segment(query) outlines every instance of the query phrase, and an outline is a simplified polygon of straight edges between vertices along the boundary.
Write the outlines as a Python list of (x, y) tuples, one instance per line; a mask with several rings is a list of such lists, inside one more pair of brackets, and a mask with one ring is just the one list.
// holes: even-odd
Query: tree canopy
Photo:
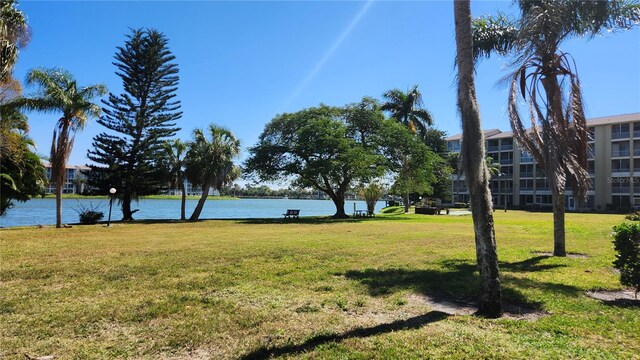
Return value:
[(240, 168), (233, 162), (240, 152), (240, 142), (231, 131), (211, 123), (206, 129), (198, 129), (194, 130), (194, 140), (189, 144), (189, 148), (185, 159), (185, 177), (195, 186), (199, 186), (202, 190), (202, 195), (193, 213), (190, 218), (191, 221), (198, 220), (208, 195), (209, 189), (213, 188), (220, 190), (225, 186), (229, 185), (240, 176)]
[(269, 122), (260, 136), (257, 144), (249, 149), (250, 156), (244, 164), (247, 175), (263, 181), (292, 180), (294, 186), (310, 187), (326, 193), (333, 201), (336, 207), (335, 218), (346, 217), (344, 206), (345, 193), (357, 182), (366, 182), (373, 178), (381, 176), (389, 169), (389, 162), (386, 156), (389, 145), (388, 139), (390, 134), (399, 131), (409, 133), (403, 127), (385, 120), (378, 103), (370, 98), (364, 98), (361, 102), (342, 107), (334, 107), (322, 105), (292, 113), (280, 114)]
[(75, 138), (77, 132), (83, 129), (87, 121), (100, 115), (101, 109), (93, 100), (107, 93), (106, 86), (99, 84), (81, 87), (77, 83), (72, 74), (65, 70), (52, 68), (30, 69), (26, 80), (26, 84), (37, 86), (38, 90), (35, 95), (17, 101), (26, 109), (49, 113), (54, 113), (60, 117), (55, 120), (50, 156), (51, 168), (51, 176), (50, 181), (54, 183), (56, 194), (56, 227), (61, 227), (62, 221), (61, 195), (66, 178), (66, 165), (72, 150)]
[(87, 157), (99, 165), (89, 165), (92, 170), (87, 173), (90, 185), (98, 194), (107, 194), (110, 187), (117, 187), (117, 196), (122, 206), (123, 220), (132, 220), (131, 201), (143, 195), (156, 194), (167, 187), (168, 182), (159, 161), (165, 154), (163, 147), (164, 141), (173, 136), (179, 129), (176, 125), (176, 121), (181, 118), (180, 101), (175, 99), (179, 79), (178, 74), (178, 65), (174, 62), (175, 58), (168, 47), (168, 40), (161, 32), (151, 29), (135, 29), (129, 34), (123, 47), (118, 47), (115, 57), (116, 74), (121, 78), (124, 92), (119, 95), (110, 92), (108, 100), (104, 101), (104, 114), (97, 122), (110, 131), (101, 133), (93, 139), (93, 148), (88, 151)]

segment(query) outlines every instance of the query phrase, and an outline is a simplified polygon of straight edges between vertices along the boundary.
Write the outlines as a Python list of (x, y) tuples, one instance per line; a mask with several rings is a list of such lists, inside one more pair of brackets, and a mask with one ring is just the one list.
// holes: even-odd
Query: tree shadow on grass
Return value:
[(370, 327), (364, 328), (356, 328), (340, 334), (326, 334), (314, 336), (300, 344), (296, 345), (286, 345), (279, 347), (262, 347), (243, 356), (239, 359), (247, 360), (254, 359), (267, 359), (273, 357), (303, 353), (323, 344), (341, 341), (352, 338), (363, 338), (391, 332), (403, 330), (418, 329), (431, 323), (446, 319), (449, 315), (443, 312), (436, 311), (432, 311), (422, 315), (413, 317), (403, 320), (399, 320), (389, 323), (385, 323)]
[[(319, 225), (323, 224), (342, 223), (358, 223), (383, 220), (385, 221), (402, 220), (403, 218), (396, 216), (385, 216), (383, 217), (372, 217), (364, 218), (360, 217), (356, 218), (352, 217), (344, 219), (335, 219), (331, 217), (302, 217), (298, 219), (289, 219), (285, 220), (281, 218), (258, 218), (236, 219), (230, 220), (244, 224), (257, 224), (261, 225), (268, 224), (278, 224), (282, 225), (293, 224)], [(412, 220), (404, 218), (404, 220)]]
[[(351, 270), (343, 274), (347, 278), (358, 281), (367, 286), (370, 296), (380, 296), (404, 290), (409, 290), (433, 298), (443, 298), (468, 302), (473, 302), (477, 296), (479, 277), (475, 263), (462, 260), (447, 260), (440, 263), (442, 269), (413, 269), (399, 268), (377, 269)], [(526, 278), (511, 276), (503, 272), (501, 276), (503, 299), (506, 303), (522, 306), (533, 309), (541, 309), (543, 303), (531, 301), (518, 289), (533, 288), (548, 292), (559, 293), (570, 296), (579, 296), (582, 291), (575, 287), (562, 284), (537, 281)], [(564, 265), (541, 265), (536, 263), (541, 259), (530, 259), (521, 262), (509, 263), (501, 263), (501, 268), (513, 271), (539, 271), (559, 267)]]
[[(223, 221), (244, 224), (248, 224), (267, 225), (272, 224), (285, 225), (298, 224), (317, 225), (335, 223), (357, 223), (382, 220), (387, 221), (401, 220), (410, 221), (415, 220), (401, 215), (385, 215), (387, 216), (365, 217), (351, 217), (344, 219), (335, 219), (330, 216), (317, 216), (301, 217), (297, 219), (269, 218), (204, 218), (193, 221), (188, 220), (170, 219), (144, 219), (129, 221), (111, 220), (111, 225), (122, 224), (139, 224), (144, 225), (167, 224), (185, 224), (209, 221)], [(106, 220), (99, 224), (106, 225)], [(73, 223), (70, 225), (82, 225), (78, 223)]]
[(517, 262), (500, 262), (499, 264), (500, 270), (504, 270), (512, 272), (535, 272), (548, 270), (561, 267), (567, 267), (563, 264), (540, 264), (540, 261), (551, 258), (547, 256), (541, 255), (527, 259)]

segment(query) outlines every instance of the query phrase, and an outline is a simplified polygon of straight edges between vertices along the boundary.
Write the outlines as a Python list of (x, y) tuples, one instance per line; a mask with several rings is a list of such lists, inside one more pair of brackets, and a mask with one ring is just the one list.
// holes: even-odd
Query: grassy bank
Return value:
[(638, 358), (640, 351), (640, 308), (610, 306), (585, 296), (585, 290), (621, 288), (611, 264), (614, 258), (610, 236), (611, 227), (624, 219), (619, 215), (566, 214), (568, 251), (587, 254), (589, 258), (550, 258), (534, 253), (552, 250), (552, 214), (511, 211), (495, 213), (504, 299), (540, 309), (550, 315), (534, 320), (488, 320), (470, 316), (448, 316), (430, 309), (421, 299), (422, 294), (472, 297), (476, 290), (475, 253), (470, 216), (380, 215), (373, 219), (338, 221), (311, 219), (285, 223), (274, 220), (120, 224), (107, 228), (100, 226), (75, 226), (69, 229), (7, 229), (0, 231), (0, 295), (0, 357), (12, 359), (55, 354), (56, 358), (252, 358), (281, 357), (326, 358), (522, 358)]

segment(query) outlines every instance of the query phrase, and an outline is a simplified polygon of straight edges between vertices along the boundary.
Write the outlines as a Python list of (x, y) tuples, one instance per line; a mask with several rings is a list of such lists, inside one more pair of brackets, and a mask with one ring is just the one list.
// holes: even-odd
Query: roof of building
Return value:
[[(91, 169), (87, 166), (83, 165), (70, 165), (68, 164), (64, 167), (67, 169), (74, 169), (85, 170), (89, 170)], [(42, 159), (41, 158), (41, 162), (45, 168), (47, 168), (51, 167), (51, 165), (49, 161)]]
[[(483, 130), (483, 135), (484, 133), (485, 138), (501, 133), (502, 132), (498, 129), (491, 129), (487, 130)], [(453, 141), (462, 139), (462, 134), (460, 133), (455, 135), (445, 138), (446, 141)]]
[(491, 140), (495, 139), (512, 138), (513, 136), (513, 132), (509, 131), (505, 132), (501, 132), (494, 135), (484, 137), (486, 138), (484, 139)]
[(611, 124), (631, 122), (632, 121), (640, 121), (640, 113), (632, 113), (630, 114), (624, 114), (612, 116), (601, 117), (589, 119), (587, 121), (587, 126), (594, 126)]
[[(593, 126), (606, 125), (622, 123), (626, 123), (634, 121), (640, 121), (640, 113), (631, 113), (629, 114), (625, 114), (610, 116), (587, 119), (587, 126)], [(485, 139), (493, 139), (508, 138), (513, 137), (513, 132), (509, 131), (507, 132), (503, 132), (497, 129), (493, 129), (484, 131)], [(446, 141), (452, 141), (459, 140), (463, 137), (461, 133), (445, 138)]]

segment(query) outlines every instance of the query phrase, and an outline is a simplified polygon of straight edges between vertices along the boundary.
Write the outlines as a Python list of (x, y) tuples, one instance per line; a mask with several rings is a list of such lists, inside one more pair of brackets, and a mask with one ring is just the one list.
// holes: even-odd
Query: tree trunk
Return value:
[(332, 218), (337, 219), (343, 219), (348, 218), (348, 216), (345, 211), (345, 205), (344, 194), (336, 194), (335, 196), (331, 196), (332, 200), (334, 203), (336, 207), (336, 212), (332, 217)]
[(455, 28), (456, 34), (458, 77), (458, 106), (461, 114), (463, 131), (462, 154), (463, 168), (470, 197), (475, 236), (477, 264), (480, 277), (479, 314), (488, 317), (500, 317), (502, 313), (502, 301), (494, 227), (492, 212), (492, 204), (488, 181), (489, 177), (485, 161), (484, 137), (481, 128), (480, 115), (475, 92), (474, 75), (474, 64), (472, 52), (472, 43), (470, 1), (454, 1)]
[(56, 190), (56, 228), (60, 228), (62, 223), (62, 216), (61, 218), (62, 206), (61, 207), (62, 200), (61, 196), (62, 194), (62, 185), (58, 183), (55, 184)]
[(184, 179), (183, 179), (180, 184), (181, 194), (182, 192), (181, 201), (181, 215), (180, 219), (183, 220), (187, 219), (186, 218), (185, 210), (186, 204), (186, 191), (184, 183)]
[(554, 249), (553, 254), (555, 256), (566, 257), (565, 234), (565, 228), (564, 224), (565, 212), (565, 197), (563, 192), (557, 187), (553, 185), (552, 195), (554, 227)]
[(404, 211), (405, 213), (409, 213), (410, 203), (410, 197), (409, 193), (406, 193), (404, 196)]
[(198, 203), (191, 216), (188, 221), (196, 221), (198, 220), (201, 213), (204, 205), (208, 196), (209, 188), (210, 188), (209, 184), (204, 184), (202, 188), (202, 193), (201, 197), (198, 202)]
[[(559, 125), (566, 126), (566, 121), (562, 109), (562, 96), (561, 89), (555, 74), (550, 74), (541, 80), (544, 88), (548, 103), (547, 110), (547, 123), (545, 131), (545, 144), (544, 148), (546, 152), (545, 174), (552, 188), (552, 195), (554, 226), (554, 256), (566, 256), (564, 216), (565, 218), (565, 199), (564, 195), (566, 184), (564, 170), (558, 162), (560, 156), (556, 153), (557, 149), (564, 148), (566, 144), (558, 144), (556, 139), (562, 139), (561, 134), (555, 133), (555, 136), (550, 136), (552, 131), (556, 131)], [(554, 123), (555, 126), (550, 126)]]
[(131, 198), (131, 194), (129, 194), (127, 190), (123, 195), (121, 200), (122, 204), (122, 210), (123, 216), (122, 221), (134, 221), (133, 216), (132, 218), (131, 203), (132, 199)]

